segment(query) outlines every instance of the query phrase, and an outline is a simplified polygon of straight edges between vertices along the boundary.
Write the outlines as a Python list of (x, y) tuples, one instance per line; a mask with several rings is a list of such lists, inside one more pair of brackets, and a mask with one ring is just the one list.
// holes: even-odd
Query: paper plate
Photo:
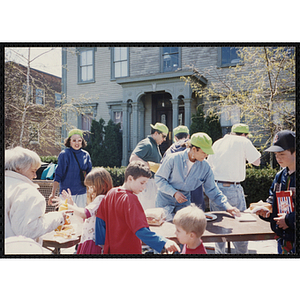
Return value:
[(206, 219), (208, 222), (213, 221), (217, 219), (217, 216), (213, 214), (207, 213), (205, 213), (206, 217)]

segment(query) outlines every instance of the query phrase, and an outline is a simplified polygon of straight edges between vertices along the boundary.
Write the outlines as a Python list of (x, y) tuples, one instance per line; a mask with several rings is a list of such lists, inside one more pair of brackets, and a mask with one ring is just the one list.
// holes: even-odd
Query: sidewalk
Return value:
[[(249, 241), (248, 248), (248, 254), (278, 254), (277, 249), (277, 243), (275, 239), (274, 240), (256, 241)], [(61, 255), (67, 254), (70, 255), (74, 254), (75, 250), (75, 246), (73, 246), (73, 247), (65, 249), (61, 249)], [(205, 243), (205, 246), (208, 247), (214, 248), (214, 243)], [(235, 252), (234, 246), (231, 242), (231, 253), (234, 254)], [(209, 254), (214, 254), (214, 250), (207, 250), (208, 255)], [(43, 250), (45, 250), (45, 254), (51, 254), (51, 252), (46, 249)], [(226, 250), (227, 252), (227, 248), (226, 246)]]
[[(248, 254), (278, 254), (277, 247), (277, 243), (275, 239), (274, 240), (254, 241), (249, 241), (248, 246)], [(235, 253), (235, 249), (233, 244), (231, 242), (230, 246), (232, 255), (233, 254)], [(214, 243), (205, 243), (206, 248), (207, 247), (213, 247), (214, 249)], [(214, 254), (214, 250), (207, 250), (208, 255), (209, 254)], [(226, 251), (228, 251), (227, 246), (227, 242), (226, 245)]]

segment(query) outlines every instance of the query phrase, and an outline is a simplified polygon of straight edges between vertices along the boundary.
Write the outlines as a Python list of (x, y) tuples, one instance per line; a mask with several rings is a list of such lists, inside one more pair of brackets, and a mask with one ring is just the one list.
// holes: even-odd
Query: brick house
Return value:
[[(61, 103), (61, 78), (32, 68), (30, 68), (29, 85), (30, 85), (29, 94), (29, 101), (26, 116), (23, 142), (22, 146), (35, 151), (40, 155), (58, 155), (61, 150), (61, 146), (60, 142), (61, 136), (61, 128), (54, 122), (48, 122), (49, 111)], [(27, 80), (27, 67), (17, 63), (9, 61), (5, 63), (5, 148), (12, 147), (19, 145), (21, 126), (22, 113), (24, 110), (24, 106), (26, 94)]]
[[(161, 47), (157, 45), (148, 46), (114, 47), (83, 47), (63, 48), (62, 55), (63, 70), (62, 75), (62, 92), (68, 101), (75, 98), (86, 97), (88, 102), (81, 106), (83, 113), (87, 104), (92, 109), (83, 114), (72, 115), (67, 116), (67, 124), (86, 130), (90, 129), (91, 120), (103, 118), (107, 124), (110, 118), (117, 123), (121, 122), (123, 137), (123, 151), (122, 165), (127, 165), (131, 153), (138, 142), (150, 133), (150, 124), (161, 122), (167, 125), (170, 130), (168, 140), (160, 146), (163, 153), (173, 141), (172, 129), (181, 124), (190, 127), (192, 114), (196, 113), (196, 108), (203, 100), (196, 97), (190, 86), (183, 81), (180, 77), (193, 75), (192, 65), (197, 69), (204, 69), (212, 66), (218, 68), (219, 73), (225, 75), (228, 71), (228, 66), (235, 66), (239, 61), (235, 47), (188, 47)], [(223, 134), (229, 131), (233, 124), (241, 121), (239, 111), (232, 108), (230, 117), (223, 113), (220, 118)], [(198, 80), (201, 85), (206, 86), (212, 78), (208, 79), (203, 77)], [(66, 136), (67, 130), (62, 130), (62, 139)]]

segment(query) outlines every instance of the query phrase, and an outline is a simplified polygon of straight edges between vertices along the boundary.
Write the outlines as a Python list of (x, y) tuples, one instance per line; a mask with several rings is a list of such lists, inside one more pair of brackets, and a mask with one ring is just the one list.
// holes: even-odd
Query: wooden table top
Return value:
[[(206, 230), (202, 237), (202, 242), (216, 242), (237, 241), (266, 240), (274, 238), (275, 234), (270, 227), (270, 223), (265, 221), (261, 219), (257, 216), (253, 215), (256, 219), (256, 221), (250, 221), (241, 222), (237, 220), (227, 212), (221, 211), (223, 212), (209, 212), (209, 214), (213, 214), (217, 216), (217, 219), (212, 221), (208, 221)], [(150, 230), (156, 232), (157, 234), (178, 242), (175, 233), (175, 225), (169, 222), (165, 222), (160, 226), (150, 226)]]

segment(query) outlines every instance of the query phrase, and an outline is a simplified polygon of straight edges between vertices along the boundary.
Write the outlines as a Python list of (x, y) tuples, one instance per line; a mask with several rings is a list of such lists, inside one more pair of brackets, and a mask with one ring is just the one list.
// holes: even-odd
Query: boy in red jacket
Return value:
[(125, 181), (123, 186), (114, 188), (110, 190), (102, 201), (98, 209), (96, 217), (96, 225), (95, 232), (97, 245), (104, 245), (104, 254), (142, 254), (142, 241), (160, 253), (164, 247), (167, 251), (172, 252), (180, 251), (179, 246), (174, 242), (158, 235), (150, 230), (148, 224), (143, 208), (137, 196), (146, 186), (148, 180), (151, 176), (151, 171), (143, 162), (134, 161), (128, 165), (125, 171)]

